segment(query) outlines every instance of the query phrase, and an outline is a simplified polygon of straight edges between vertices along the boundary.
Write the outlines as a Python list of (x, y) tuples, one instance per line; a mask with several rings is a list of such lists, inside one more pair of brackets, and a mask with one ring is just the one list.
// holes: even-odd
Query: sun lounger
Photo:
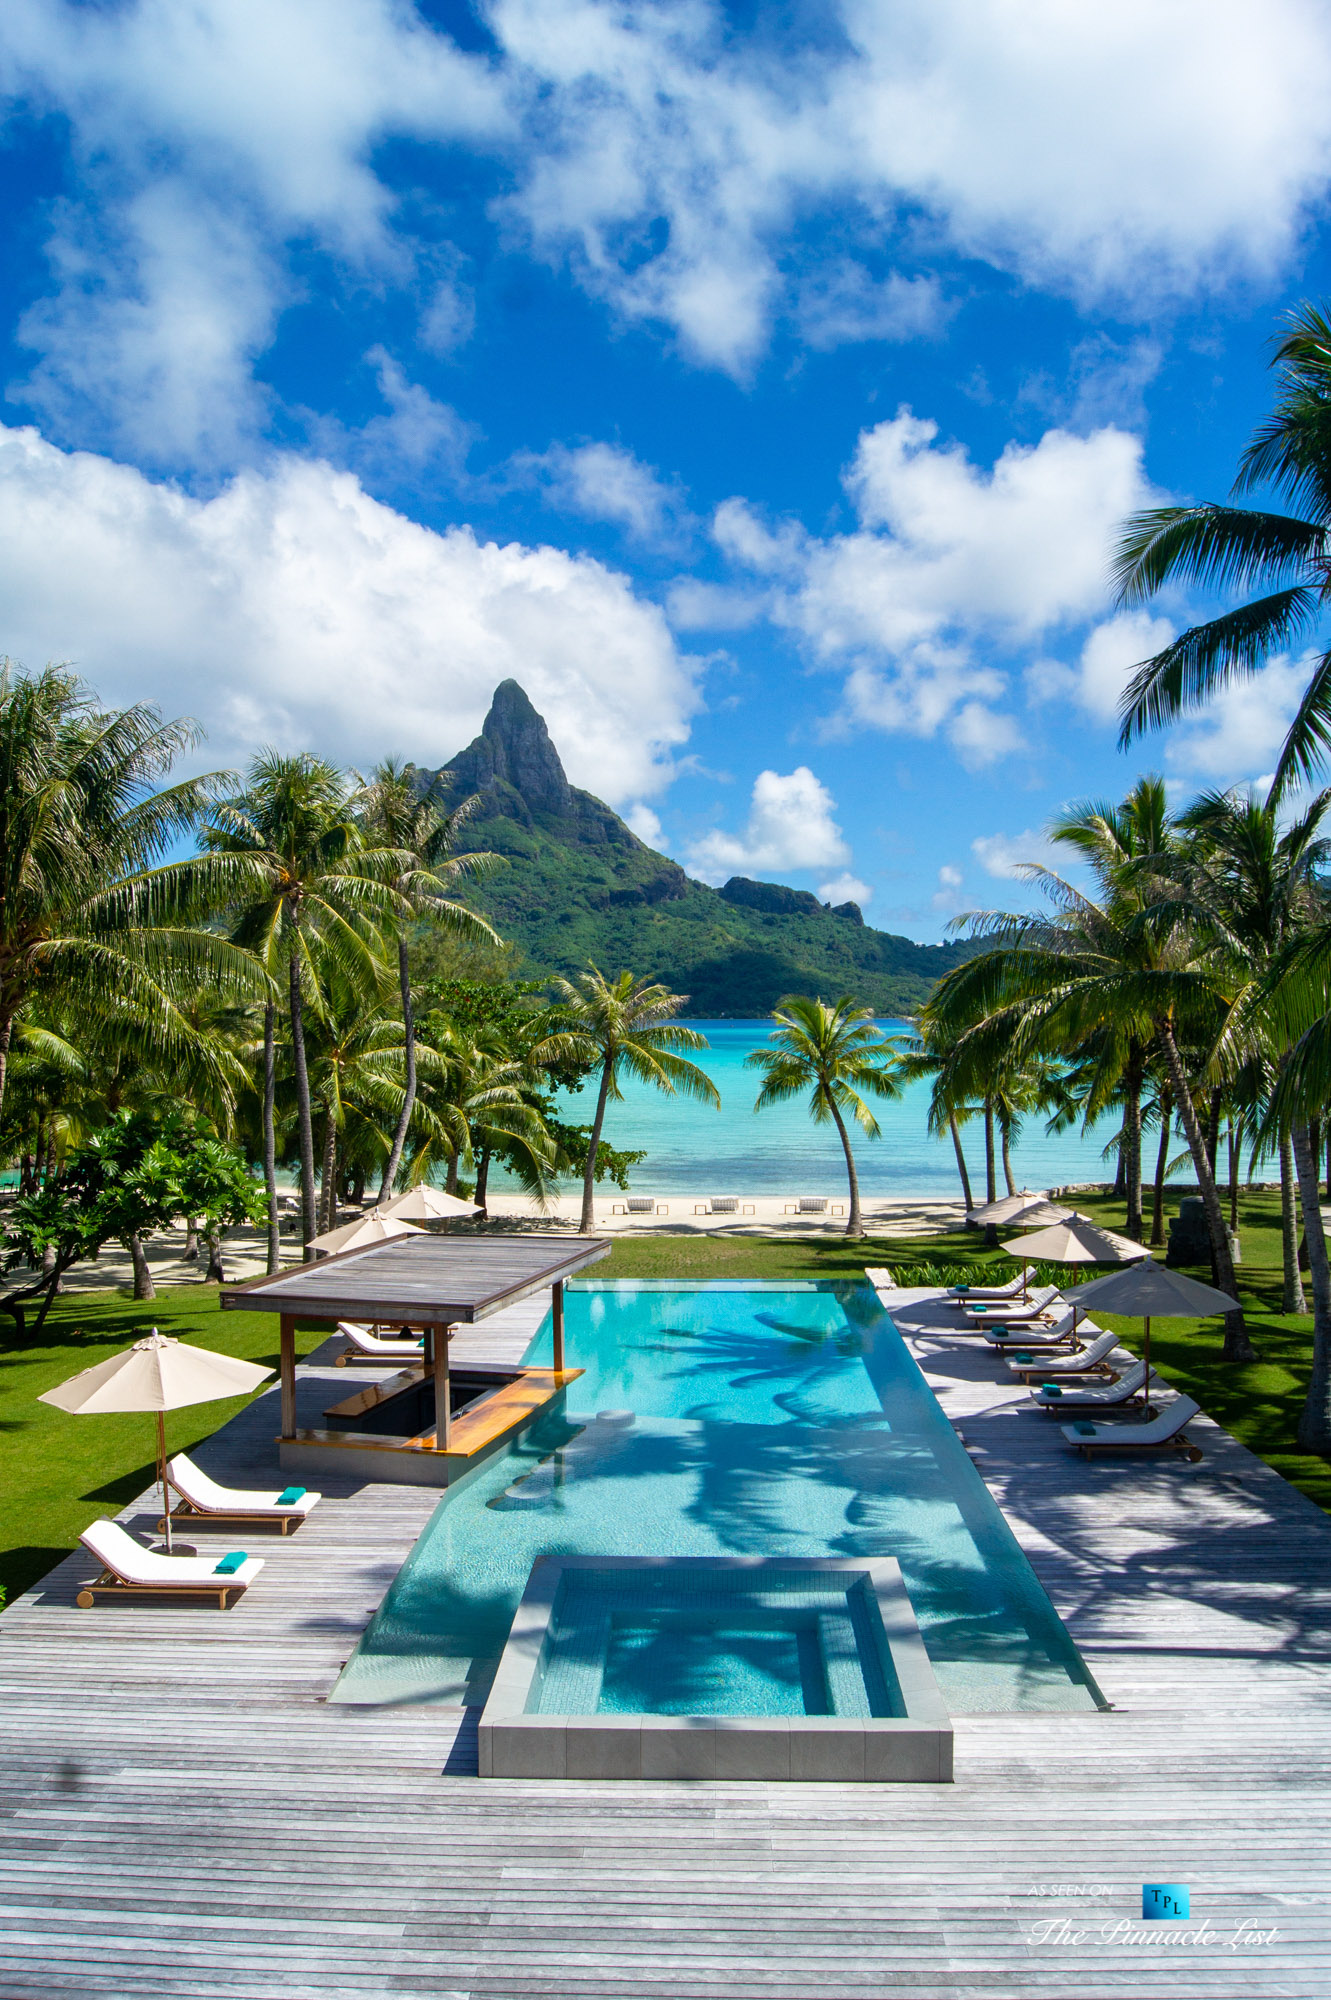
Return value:
[(658, 1203), (655, 1197), (645, 1196), (627, 1196), (623, 1203), (613, 1203), (611, 1215), (624, 1214), (668, 1215), (669, 1211), (668, 1204)]
[(423, 1337), (398, 1338), (382, 1338), (371, 1328), (351, 1322), (338, 1322), (337, 1330), (349, 1343), (334, 1365), (343, 1366), (356, 1362), (387, 1364), (421, 1359), (423, 1354)]
[(322, 1497), (318, 1492), (304, 1491), (299, 1499), (283, 1504), (279, 1492), (239, 1490), (219, 1485), (200, 1470), (185, 1454), (180, 1454), (168, 1461), (168, 1482), (180, 1498), (180, 1504), (173, 1508), (173, 1518), (201, 1522), (222, 1521), (278, 1524), (283, 1535), (306, 1518)]
[(962, 1305), (990, 1302), (1014, 1301), (1024, 1295), (1024, 1276), (1019, 1274), (1002, 1286), (979, 1286), (957, 1285), (948, 1288), (946, 1298)]
[[(1049, 1354), (1041, 1358), (1033, 1357), (1026, 1361), (1015, 1358), (1008, 1361), (1009, 1370), (1020, 1380), (1043, 1379), (1048, 1376), (1112, 1375), (1108, 1357), (1117, 1345), (1116, 1334), (1098, 1331), (1091, 1323), (1083, 1321), (1081, 1331), (1094, 1333), (1095, 1337), (1085, 1346), (1065, 1354)], [(1021, 1342), (1015, 1339), (1009, 1344), (1020, 1349)]]
[(1008, 1321), (995, 1324), (982, 1324), (977, 1329), (985, 1340), (996, 1347), (1018, 1349), (1024, 1346), (1041, 1346), (1060, 1347), (1084, 1332), (1098, 1333), (1102, 1330), (1084, 1316), (1079, 1317), (1071, 1306), (1059, 1313), (1047, 1315), (1043, 1320), (1027, 1324)]
[(979, 1305), (972, 1308), (959, 1300), (949, 1302), (962, 1308), (968, 1325), (979, 1326), (1032, 1320), (1049, 1313), (1050, 1309), (1060, 1313), (1067, 1308), (1057, 1286), (1051, 1285), (1031, 1294), (1030, 1298), (1023, 1303), (1000, 1302), (991, 1306)]
[(788, 1215), (830, 1215), (834, 1218), (845, 1215), (844, 1203), (830, 1202), (828, 1197), (800, 1196), (793, 1202), (788, 1202), (783, 1205), (783, 1214)]
[(1147, 1451), (1170, 1449), (1179, 1451), (1194, 1463), (1203, 1458), (1202, 1450), (1186, 1436), (1186, 1425), (1200, 1414), (1199, 1405), (1187, 1395), (1180, 1395), (1149, 1422), (1134, 1424), (1099, 1424), (1092, 1422), (1060, 1426), (1068, 1443), (1089, 1459), (1095, 1452), (1112, 1450)]
[(215, 1556), (197, 1557), (165, 1556), (146, 1549), (117, 1522), (100, 1518), (79, 1536), (82, 1543), (103, 1566), (99, 1579), (78, 1591), (76, 1602), (80, 1608), (91, 1608), (98, 1593), (217, 1597), (220, 1608), (227, 1608), (229, 1595), (246, 1590), (263, 1566), (263, 1559), (248, 1557), (231, 1572), (219, 1575)]
[(1042, 1388), (1031, 1390), (1033, 1400), (1046, 1410), (1089, 1409), (1121, 1406), (1138, 1399), (1146, 1388), (1146, 1370), (1144, 1362), (1138, 1360), (1111, 1382), (1084, 1385), (1051, 1396)]
[(707, 1202), (695, 1204), (694, 1211), (695, 1216), (737, 1214), (752, 1215), (756, 1213), (755, 1205), (751, 1203), (742, 1203), (738, 1197), (713, 1197)]

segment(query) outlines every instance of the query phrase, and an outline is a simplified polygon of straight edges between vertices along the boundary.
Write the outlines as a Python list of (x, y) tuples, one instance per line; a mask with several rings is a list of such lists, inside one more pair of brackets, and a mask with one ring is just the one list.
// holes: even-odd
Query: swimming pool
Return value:
[[(567, 1360), (586, 1371), (569, 1389), (567, 1403), (446, 1495), (396, 1578), (330, 1699), (349, 1702), (483, 1701), (534, 1560), (539, 1555), (680, 1555), (890, 1556), (898, 1559), (935, 1675), (951, 1712), (1093, 1709), (1101, 1700), (1083, 1661), (894, 1326), (869, 1286), (823, 1282), (785, 1285), (647, 1283), (569, 1286), (566, 1309)], [(534, 1366), (551, 1364), (548, 1323), (525, 1358)]]

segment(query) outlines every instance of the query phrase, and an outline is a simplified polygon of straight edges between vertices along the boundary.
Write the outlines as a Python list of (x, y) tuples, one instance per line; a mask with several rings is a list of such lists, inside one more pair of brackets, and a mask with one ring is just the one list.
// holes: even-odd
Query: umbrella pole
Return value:
[(1145, 1315), (1144, 1320), (1144, 1349), (1145, 1377), (1143, 1387), (1143, 1421), (1150, 1421), (1152, 1414), (1150, 1399), (1150, 1355), (1151, 1321), (1150, 1315)]
[(171, 1510), (167, 1471), (164, 1411), (158, 1410), (157, 1417), (159, 1472), (162, 1492), (164, 1523), (165, 1551), (167, 1555), (173, 1555)]

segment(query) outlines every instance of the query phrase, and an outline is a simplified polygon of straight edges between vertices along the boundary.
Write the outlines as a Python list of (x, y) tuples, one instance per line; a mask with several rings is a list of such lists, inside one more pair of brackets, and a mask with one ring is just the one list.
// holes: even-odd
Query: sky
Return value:
[(1281, 658), (1194, 720), (1119, 753), (1115, 709), (1130, 668), (1210, 606), (1177, 593), (1125, 614), (1106, 581), (1123, 518), (1169, 499), (1221, 498), (1270, 395), (1269, 346), (1283, 311), (1330, 292), (1331, 6), (1305, 0), (792, 0), (788, 6), (633, 0), (7, 0), (1, 14), (0, 651), (29, 667), (70, 660), (108, 704), (147, 698), (204, 724), (203, 767), (242, 768), (260, 746), (312, 750), (362, 770), (390, 752), (437, 765), (476, 734), (498, 680), (515, 676), (544, 714), (570, 775), (705, 881), (746, 873), (860, 901), (873, 924), (932, 941), (960, 911), (1030, 902), (1018, 865), (1047, 858), (1050, 816), (1161, 770), (1177, 797), (1268, 775), (1302, 682), (1300, 660)]

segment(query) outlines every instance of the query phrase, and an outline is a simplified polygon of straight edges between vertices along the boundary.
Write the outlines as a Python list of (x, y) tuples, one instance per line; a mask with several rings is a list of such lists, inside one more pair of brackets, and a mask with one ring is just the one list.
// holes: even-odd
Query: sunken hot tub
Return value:
[(952, 1726), (923, 1646), (898, 1565), (892, 1559), (667, 1558), (541, 1557), (534, 1564), (478, 1728), (480, 1776), (947, 1782), (952, 1778)]

